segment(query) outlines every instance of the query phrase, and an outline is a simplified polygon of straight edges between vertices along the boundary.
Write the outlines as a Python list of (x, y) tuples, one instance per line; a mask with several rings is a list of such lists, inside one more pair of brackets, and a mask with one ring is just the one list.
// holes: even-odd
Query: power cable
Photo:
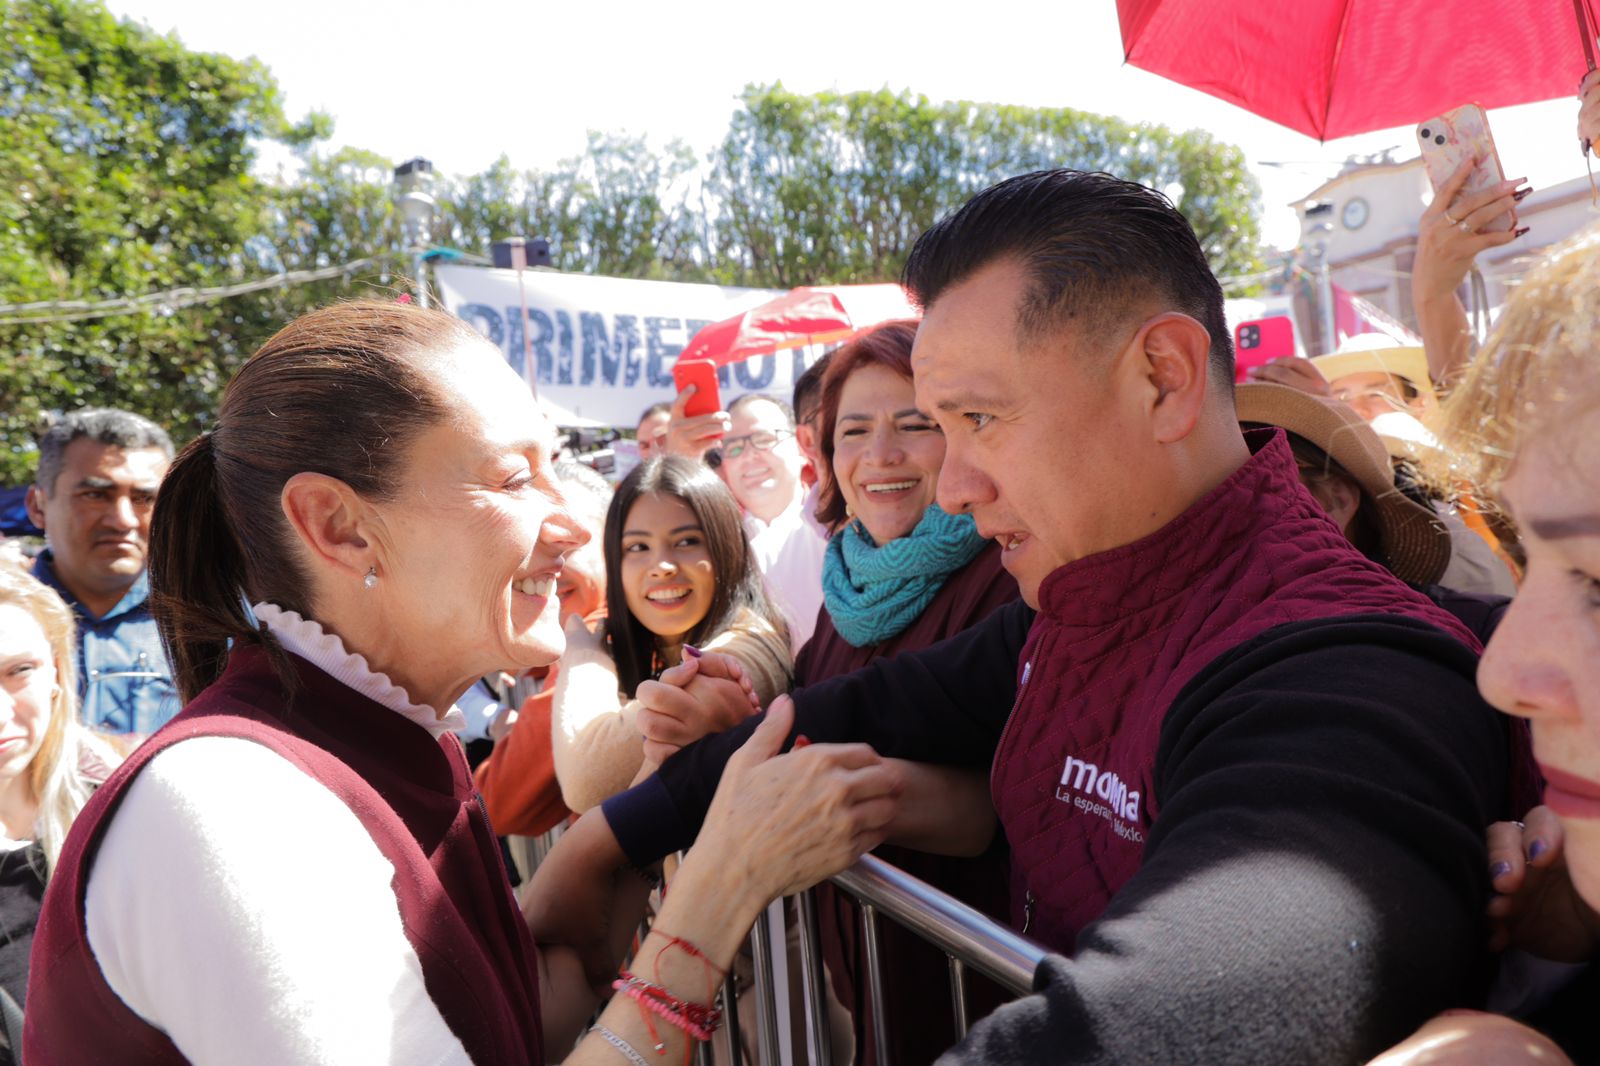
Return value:
[(87, 320), (148, 310), (167, 313), (186, 307), (269, 289), (291, 287), (348, 275), (378, 264), (378, 259), (369, 257), (325, 268), (290, 271), (253, 281), (213, 287), (182, 287), (163, 291), (101, 301), (66, 300), (0, 305), (0, 326)]

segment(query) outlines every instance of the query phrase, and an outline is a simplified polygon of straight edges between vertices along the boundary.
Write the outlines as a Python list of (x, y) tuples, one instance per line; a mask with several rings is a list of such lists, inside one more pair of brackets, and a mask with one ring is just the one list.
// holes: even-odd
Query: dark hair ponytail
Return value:
[(305, 314), (276, 333), (241, 368), (224, 392), (214, 429), (194, 440), (179, 454), (158, 492), (150, 532), (151, 603), (185, 703), (222, 674), (230, 641), (265, 645), (287, 687), (294, 688), (283, 650), (253, 623), (246, 604), (267, 601), (307, 618), (314, 617), (310, 581), (281, 504), (282, 487), (298, 472), (315, 472), (340, 480), (368, 499), (393, 498), (412, 442), (446, 414), (446, 403), (417, 355), (485, 341), (473, 328), (448, 313), (405, 305), (368, 301), (342, 304)]
[(219, 677), (226, 662), (229, 640), (248, 639), (255, 631), (241, 599), (245, 578), (239, 547), (227, 523), (217, 487), (213, 433), (203, 433), (180, 452), (160, 485), (151, 521), (149, 566), (153, 609), (182, 699), (187, 702)]

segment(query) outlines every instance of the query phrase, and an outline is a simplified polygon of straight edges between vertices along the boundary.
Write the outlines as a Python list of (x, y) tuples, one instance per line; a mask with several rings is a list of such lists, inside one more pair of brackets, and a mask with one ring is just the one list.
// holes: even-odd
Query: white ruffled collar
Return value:
[(453, 706), (441, 718), (433, 708), (413, 703), (408, 694), (387, 676), (372, 670), (364, 656), (348, 651), (339, 635), (327, 631), (317, 622), (271, 603), (264, 602), (251, 605), (256, 618), (265, 624), (287, 651), (303, 658), (358, 693), (390, 709), (423, 728), (436, 738), (446, 733), (459, 731), (466, 724), (462, 712)]

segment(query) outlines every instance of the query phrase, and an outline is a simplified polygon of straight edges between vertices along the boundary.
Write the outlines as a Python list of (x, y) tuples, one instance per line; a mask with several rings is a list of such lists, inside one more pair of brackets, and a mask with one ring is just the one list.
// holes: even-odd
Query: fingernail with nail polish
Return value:
[(1527, 855), (1529, 861), (1533, 861), (1549, 851), (1549, 844), (1545, 841), (1541, 839), (1536, 839), (1528, 846)]
[(686, 643), (683, 647), (683, 651), (692, 657), (697, 659), (701, 657), (703, 653), (697, 648)]
[(1495, 880), (1511, 872), (1511, 864), (1507, 861), (1501, 861), (1494, 864), (1491, 868), (1491, 880)]
[(1512, 194), (1515, 202), (1520, 202), (1530, 195), (1533, 190), (1530, 188), (1524, 188)]
[(811, 741), (803, 734), (798, 734), (793, 745), (796, 750), (810, 745)]
[(1517, 229), (1514, 233), (1514, 238), (1518, 238), (1530, 232), (1531, 227), (1524, 227)]

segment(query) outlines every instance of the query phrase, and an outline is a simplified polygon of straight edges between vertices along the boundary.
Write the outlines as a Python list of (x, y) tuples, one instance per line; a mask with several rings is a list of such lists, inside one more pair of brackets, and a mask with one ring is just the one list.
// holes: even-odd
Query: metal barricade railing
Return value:
[[(877, 927), (882, 916), (896, 922), (943, 952), (947, 959), (955, 1029), (952, 1044), (965, 1037), (968, 1025), (965, 978), (969, 966), (1019, 996), (1030, 992), (1035, 971), (1045, 949), (932, 886), (877, 858), (866, 856), (831, 882), (857, 901), (861, 910), (868, 1001), (879, 1066), (891, 1066), (893, 1054), (884, 1012), (883, 967)], [(817, 910), (812, 892), (798, 896), (799, 948), (807, 1040), (811, 1066), (833, 1066)], [(768, 1049), (777, 1048), (778, 1011), (774, 1010), (772, 959), (765, 911), (752, 936), (755, 964), (754, 978), (759, 1034), (757, 1044), (763, 1051), (763, 1066), (777, 1066)]]
[[(1034, 973), (1047, 949), (889, 863), (868, 855), (832, 879), (832, 884), (857, 902), (861, 911), (868, 1001), (878, 1066), (893, 1066), (893, 1050), (885, 1018), (882, 959), (877, 926), (883, 916), (901, 925), (946, 954), (954, 1022), (952, 1046), (966, 1035), (969, 1019), (966, 998), (966, 973), (969, 966), (1019, 997), (1031, 991)], [(779, 949), (786, 939), (780, 926), (774, 934), (773, 916), (784, 914), (781, 901), (761, 914), (750, 934), (754, 983), (745, 993), (754, 997), (756, 1024), (752, 1042), (761, 1066), (794, 1066), (788, 1040), (779, 1033), (787, 1024), (788, 1003), (779, 1004), (773, 967), (789, 962)], [(795, 896), (802, 1000), (809, 1066), (832, 1066), (833, 1060), (818, 911), (813, 891)], [(731, 1064), (744, 1064), (734, 982), (731, 973), (721, 995)], [(516, 858), (536, 867), (562, 832), (558, 829), (539, 838), (520, 838), (527, 851)], [(700, 1045), (695, 1060), (702, 1066), (712, 1066), (711, 1045)], [(648, 918), (641, 928), (641, 936), (648, 934)]]

